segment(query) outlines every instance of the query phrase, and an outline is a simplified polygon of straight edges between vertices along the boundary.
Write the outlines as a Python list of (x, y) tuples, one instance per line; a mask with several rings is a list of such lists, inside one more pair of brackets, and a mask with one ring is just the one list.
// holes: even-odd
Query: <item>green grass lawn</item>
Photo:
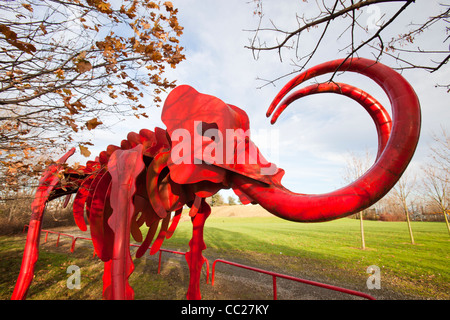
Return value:
[[(35, 269), (34, 277), (27, 296), (28, 299), (46, 300), (69, 299), (84, 299), (88, 300), (101, 298), (102, 286), (101, 281), (102, 277), (103, 263), (98, 259), (92, 259), (92, 249), (78, 247), (73, 254), (70, 253), (70, 241), (67, 239), (62, 239), (60, 248), (55, 247), (56, 237), (52, 238), (46, 243), (41, 243), (40, 247), (39, 258), (36, 264)], [(25, 237), (20, 235), (14, 236), (0, 236), (0, 299), (5, 300), (10, 299), (19, 273), (20, 269), (25, 241)], [(76, 265), (82, 268), (82, 286), (84, 290), (67, 290), (67, 280), (69, 276), (66, 269), (71, 265)], [(45, 241), (42, 236), (41, 242)]]
[[(380, 267), (382, 285), (407, 294), (430, 298), (450, 299), (450, 275), (449, 271), (450, 245), (450, 237), (444, 223), (432, 222), (411, 222), (416, 245), (411, 245), (406, 222), (364, 221), (366, 246), (366, 250), (361, 250), (360, 229), (359, 220), (345, 219), (322, 223), (303, 224), (286, 221), (275, 217), (259, 218), (217, 218), (211, 217), (206, 222), (204, 239), (208, 249), (203, 253), (207, 258), (209, 254), (231, 257), (239, 256), (258, 264), (263, 263), (286, 273), (301, 272), (307, 268), (310, 274), (318, 276), (326, 274), (328, 279), (343, 278), (364, 284), (369, 274), (365, 273), (370, 264)], [(191, 222), (187, 221), (179, 225), (173, 237), (165, 242), (163, 246), (181, 249), (187, 251), (192, 228)]]
[[(203, 253), (212, 263), (216, 257), (286, 274), (337, 285), (366, 292), (375, 295), (383, 290), (368, 292), (366, 285), (368, 265), (376, 265), (381, 269), (381, 287), (411, 298), (438, 299), (450, 299), (450, 276), (449, 271), (450, 237), (444, 223), (430, 222), (413, 222), (412, 226), (416, 244), (411, 246), (406, 223), (402, 222), (388, 222), (364, 221), (367, 250), (360, 250), (359, 220), (343, 219), (324, 223), (308, 224), (294, 223), (274, 217), (260, 218), (216, 218), (212, 216), (207, 220), (205, 230), (205, 242), (208, 248)], [(70, 240), (62, 248), (56, 248), (54, 242), (42, 243), (34, 280), (29, 293), (30, 299), (101, 299), (103, 263), (97, 258), (92, 258), (92, 247), (77, 247), (74, 254), (69, 253)], [(159, 299), (164, 293), (166, 299), (183, 299), (187, 283), (182, 285), (168, 277), (155, 274), (157, 266), (142, 259), (135, 259), (136, 269), (130, 280), (139, 299)], [(25, 241), (24, 234), (10, 237), (0, 236), (0, 299), (9, 299), (19, 271)], [(188, 245), (192, 232), (191, 221), (180, 222), (173, 238), (164, 241), (163, 248), (189, 251)], [(72, 264), (82, 267), (82, 285), (85, 290), (67, 290), (66, 283), (68, 276), (65, 269)], [(168, 293), (172, 287), (180, 287), (172, 296)]]

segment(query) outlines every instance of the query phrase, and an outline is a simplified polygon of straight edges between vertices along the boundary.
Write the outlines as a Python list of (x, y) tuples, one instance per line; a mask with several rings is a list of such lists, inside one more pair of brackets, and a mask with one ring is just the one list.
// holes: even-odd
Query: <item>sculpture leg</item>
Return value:
[(39, 252), (39, 247), (41, 227), (43, 212), (34, 212), (31, 219), (29, 223), (27, 238), (24, 251), (21, 268), (11, 299), (14, 300), (24, 300), (26, 296), (34, 275), (34, 270), (35, 264), (38, 258)]
[(62, 168), (62, 164), (76, 151), (72, 148), (54, 164), (49, 166), (40, 179), (38, 188), (31, 206), (32, 213), (28, 229), (28, 231), (21, 268), (13, 293), (11, 299), (14, 300), (21, 300), (25, 299), (34, 274), (34, 269), (39, 253), (39, 246), (42, 221), (46, 203), (48, 200), (53, 189), (59, 181), (57, 174)]
[(142, 145), (139, 145), (134, 148), (127, 150), (117, 150), (111, 156), (108, 163), (108, 169), (111, 175), (111, 189), (110, 204), (113, 211), (111, 216), (108, 221), (109, 226), (114, 233), (114, 240), (111, 260), (105, 263), (105, 275), (111, 279), (106, 279), (106, 289), (104, 285), (104, 298), (117, 300), (130, 299), (134, 299), (134, 292), (128, 282), (128, 278), (134, 270), (134, 266), (131, 257), (129, 247), (131, 221), (134, 211), (133, 198), (136, 188), (135, 184), (137, 177), (144, 168), (142, 156)]
[(192, 238), (189, 243), (190, 251), (186, 253), (186, 259), (189, 267), (190, 275), (190, 280), (187, 295), (187, 299), (192, 300), (201, 300), (200, 285), (200, 279), (202, 266), (205, 260), (201, 252), (206, 248), (203, 238), (203, 230), (205, 222), (211, 211), (209, 206), (203, 198), (198, 211), (195, 216), (191, 218), (193, 225), (193, 233)]

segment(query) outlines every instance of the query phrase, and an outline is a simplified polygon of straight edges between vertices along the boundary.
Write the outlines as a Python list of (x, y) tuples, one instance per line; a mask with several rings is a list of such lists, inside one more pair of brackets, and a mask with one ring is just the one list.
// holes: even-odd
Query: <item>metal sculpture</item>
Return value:
[[(266, 161), (249, 137), (249, 119), (244, 111), (235, 106), (227, 104), (215, 97), (199, 93), (185, 84), (176, 88), (167, 96), (162, 113), (162, 119), (168, 129), (155, 128), (154, 132), (143, 128), (139, 133), (131, 132), (119, 147), (111, 145), (94, 160), (75, 170), (63, 165), (74, 152), (74, 148), (46, 170), (41, 179), (32, 207), (32, 214), (21, 268), (12, 299), (24, 299), (33, 277), (34, 266), (37, 259), (42, 216), (47, 202), (59, 197), (76, 193), (73, 205), (74, 220), (81, 230), (87, 230), (84, 217), (86, 211), (96, 255), (104, 261), (103, 294), (104, 299), (133, 299), (135, 293), (127, 281), (134, 267), (129, 249), (130, 233), (136, 241), (142, 242), (135, 255), (140, 258), (150, 247), (150, 254), (157, 253), (164, 239), (172, 235), (180, 218), (183, 206), (189, 206), (193, 232), (186, 258), (190, 272), (187, 299), (201, 299), (199, 284), (201, 268), (205, 260), (201, 252), (206, 248), (203, 238), (203, 227), (211, 211), (204, 199), (222, 189), (231, 187), (244, 203), (257, 203), (275, 215), (288, 220), (306, 222), (328, 221), (346, 216), (365, 209), (380, 199), (395, 185), (412, 158), (418, 141), (421, 121), (419, 101), (413, 89), (403, 77), (388, 67), (370, 60), (358, 58), (327, 62), (303, 72), (290, 81), (277, 95), (267, 111), (273, 124), (289, 104), (306, 95), (329, 92), (345, 95), (356, 101), (366, 109), (375, 123), (378, 135), (378, 153), (375, 163), (364, 175), (344, 188), (325, 194), (316, 195), (298, 194), (286, 189), (280, 182), (285, 171)], [(381, 86), (389, 97), (392, 107), (393, 121), (380, 103), (365, 92), (349, 85), (329, 82), (306, 87), (295, 92), (280, 102), (292, 89), (307, 80), (336, 70), (359, 73), (369, 77)], [(150, 228), (144, 240), (139, 228), (144, 223)], [(160, 231), (153, 242), (160, 222)]]

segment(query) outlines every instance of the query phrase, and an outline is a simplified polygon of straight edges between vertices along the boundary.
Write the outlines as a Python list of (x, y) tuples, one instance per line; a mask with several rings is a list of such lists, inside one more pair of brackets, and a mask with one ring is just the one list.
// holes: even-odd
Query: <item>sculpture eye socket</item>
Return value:
[(219, 139), (219, 134), (218, 125), (215, 123), (201, 122), (199, 122), (196, 129), (198, 134), (202, 136), (210, 138), (212, 141), (216, 141), (216, 139)]

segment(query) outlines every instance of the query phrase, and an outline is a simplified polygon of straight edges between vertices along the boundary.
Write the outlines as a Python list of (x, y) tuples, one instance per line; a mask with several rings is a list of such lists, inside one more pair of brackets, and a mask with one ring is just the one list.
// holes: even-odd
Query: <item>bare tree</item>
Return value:
[(228, 203), (230, 206), (235, 205), (236, 205), (236, 201), (234, 197), (233, 196), (229, 196), (228, 199)]
[[(365, 154), (363, 156), (359, 156), (354, 153), (350, 153), (347, 159), (346, 164), (344, 171), (343, 177), (345, 182), (349, 183), (357, 179), (365, 173), (370, 167), (373, 163), (373, 158), (371, 154), (366, 150)], [(361, 242), (361, 247), (363, 250), (366, 248), (365, 243), (363, 216), (367, 213), (365, 209), (357, 214), (360, 220)]]
[(411, 225), (408, 204), (408, 198), (415, 188), (416, 176), (411, 176), (406, 172), (405, 172), (391, 191), (393, 195), (401, 206), (403, 210), (406, 217), (411, 244), (415, 244), (413, 233)]
[(443, 215), (450, 235), (450, 228), (447, 216), (450, 208), (450, 137), (443, 128), (440, 135), (434, 134), (433, 136), (435, 144), (430, 149), (430, 160), (423, 169), (425, 176), (423, 180), (423, 185), (428, 196), (436, 204)]
[[(277, 22), (270, 19), (270, 12), (265, 12), (263, 0), (254, 0), (255, 7), (254, 14), (260, 17), (257, 28), (249, 31), (252, 35), (248, 49), (252, 50), (255, 58), (259, 57), (262, 52), (271, 51), (277, 52), (281, 61), (288, 51), (294, 51), (291, 62), (295, 69), (290, 73), (282, 75), (274, 80), (265, 80), (267, 85), (293, 73), (299, 72), (308, 67), (310, 62), (327, 42), (327, 36), (336, 32), (335, 23), (344, 23), (344, 27), (340, 26), (341, 33), (333, 38), (341, 40), (341, 44), (336, 43), (338, 53), (345, 59), (356, 56), (363, 50), (370, 52), (377, 61), (383, 58), (393, 61), (393, 68), (398, 70), (413, 69), (421, 69), (431, 72), (435, 72), (443, 67), (450, 59), (449, 38), (449, 28), (450, 6), (442, 3), (438, 12), (422, 21), (415, 21), (413, 15), (409, 16), (411, 23), (404, 26), (404, 32), (400, 33), (392, 30), (399, 17), (403, 18), (416, 3), (412, 0), (365, 0), (301, 1), (298, 5), (298, 12), (287, 12), (287, 19), (289, 14), (297, 20), (297, 27), (290, 29), (283, 29), (277, 26)], [(434, 29), (441, 35), (442, 41), (436, 41), (429, 47), (424, 48), (416, 44), (419, 38), (424, 39), (427, 33)], [(309, 32), (314, 33), (315, 42), (311, 44), (302, 41), (302, 36)], [(450, 83), (436, 85), (450, 90)], [(398, 6), (393, 9), (395, 2)], [(368, 19), (367, 12), (371, 13)]]
[(90, 0), (22, 0), (18, 1), (1, 1), (0, 7), (0, 163), (3, 169), (3, 182), (9, 185), (20, 185), (19, 174), (32, 174), (40, 168), (31, 158), (40, 151), (45, 160), (55, 147), (78, 143), (82, 154), (89, 156), (88, 141), (76, 141), (76, 133), (82, 130), (92, 130), (103, 123), (105, 118), (114, 116), (118, 119), (128, 116), (147, 117), (146, 108), (152, 105), (158, 105), (161, 100), (159, 95), (166, 89), (174, 87), (174, 82), (165, 78), (165, 69), (169, 66), (174, 68), (184, 57), (178, 44), (183, 28), (178, 24), (177, 15), (178, 11), (170, 2)]
[(439, 170), (443, 172), (439, 177), (448, 181), (450, 178), (450, 136), (444, 128), (441, 128), (441, 132), (433, 134), (433, 138), (434, 144), (430, 148), (431, 153), (430, 155), (433, 167), (437, 168)]
[(224, 204), (224, 200), (221, 194), (219, 193), (217, 193), (213, 195), (212, 196), (207, 198), (206, 201), (209, 205), (213, 207), (216, 206), (220, 206)]
[(446, 223), (449, 234), (450, 234), (450, 228), (448, 219), (447, 214), (450, 208), (449, 205), (450, 197), (449, 195), (450, 187), (448, 179), (443, 179), (441, 173), (433, 167), (428, 167), (423, 169), (425, 176), (423, 183), (426, 192), (430, 199), (432, 199), (439, 209), (443, 215)]

